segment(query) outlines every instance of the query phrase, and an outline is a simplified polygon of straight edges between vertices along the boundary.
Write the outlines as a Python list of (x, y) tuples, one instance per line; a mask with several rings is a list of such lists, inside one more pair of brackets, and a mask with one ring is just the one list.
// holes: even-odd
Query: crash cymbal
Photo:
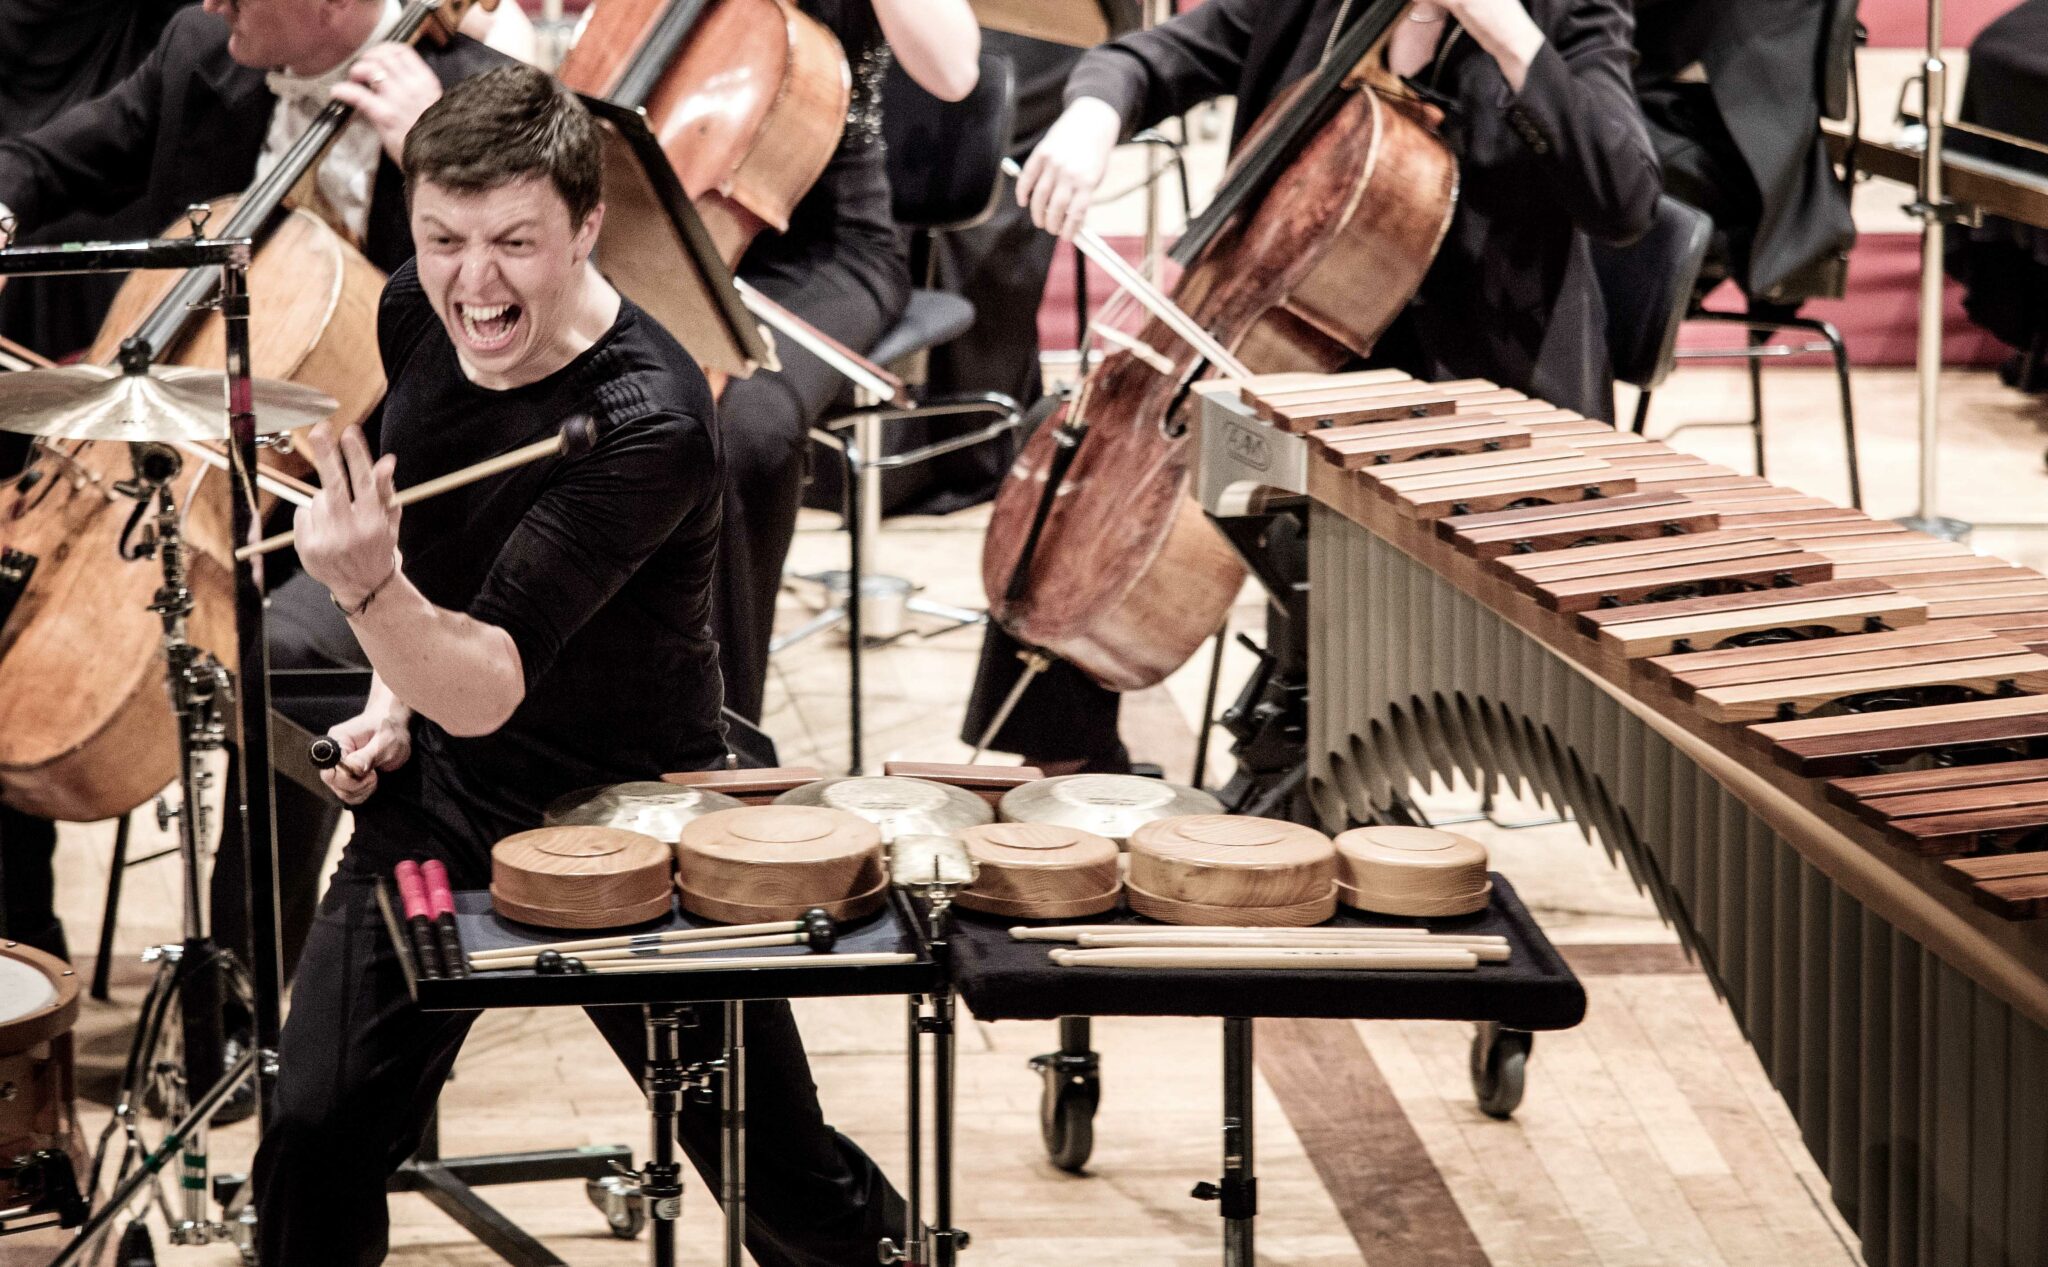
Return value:
[(998, 806), (1004, 821), (1051, 824), (1074, 828), (1122, 842), (1141, 824), (1163, 818), (1222, 813), (1221, 803), (1200, 789), (1133, 775), (1083, 774), (1049, 778), (1028, 783), (1005, 793)]
[[(178, 366), (154, 367), (146, 374), (132, 374), (103, 366), (75, 365), (0, 374), (0, 430), (43, 437), (99, 441), (222, 441), (228, 437), (227, 377), (218, 371)], [(288, 382), (260, 379), (253, 383), (257, 432), (279, 433), (318, 423), (337, 409), (337, 402), (323, 393)]]
[(566, 794), (547, 806), (542, 817), (544, 826), (590, 825), (635, 831), (672, 845), (680, 839), (683, 824), (708, 813), (740, 807), (743, 803), (736, 798), (703, 788), (648, 781), (587, 788)]
[(776, 798), (775, 804), (822, 806), (850, 812), (878, 825), (886, 842), (903, 835), (949, 835), (961, 828), (988, 823), (995, 817), (986, 802), (972, 793), (953, 786), (916, 778), (883, 776), (827, 778), (792, 790)]

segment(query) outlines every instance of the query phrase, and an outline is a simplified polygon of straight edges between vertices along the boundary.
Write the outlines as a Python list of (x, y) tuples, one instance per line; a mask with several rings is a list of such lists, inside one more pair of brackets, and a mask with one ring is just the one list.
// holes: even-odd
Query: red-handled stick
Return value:
[(463, 950), (456, 920), (452, 888), (445, 865), (440, 860), (427, 860), (422, 867), (430, 913), (438, 940), (445, 972), (452, 977), (467, 977), (469, 973), (467, 957)]
[(407, 860), (396, 865), (395, 876), (405, 913), (408, 930), (414, 948), (420, 976), (424, 978), (437, 978), (443, 975), (430, 921), (430, 907), (425, 880), (418, 862)]

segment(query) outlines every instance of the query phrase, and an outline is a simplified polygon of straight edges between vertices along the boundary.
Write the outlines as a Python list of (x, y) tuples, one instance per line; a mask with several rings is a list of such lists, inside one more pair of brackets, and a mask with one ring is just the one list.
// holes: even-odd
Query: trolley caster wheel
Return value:
[(1526, 1064), (1533, 1045), (1533, 1035), (1524, 1031), (1505, 1029), (1493, 1022), (1482, 1022), (1471, 1046), (1470, 1065), (1472, 1083), (1478, 1106), (1485, 1115), (1501, 1120), (1509, 1119), (1522, 1100), (1525, 1087)]
[(611, 1234), (618, 1240), (635, 1240), (645, 1227), (647, 1215), (644, 1201), (640, 1199), (635, 1185), (623, 1176), (605, 1176), (586, 1180), (586, 1196), (594, 1207), (606, 1218)]
[(1081, 1173), (1092, 1153), (1094, 1117), (1100, 1100), (1100, 1085), (1094, 1055), (1078, 1056), (1055, 1054), (1033, 1058), (1031, 1063), (1044, 1077), (1040, 1111), (1042, 1138), (1050, 1161), (1058, 1168), (1071, 1173)]
[(116, 1256), (115, 1267), (156, 1267), (157, 1262), (149, 1229), (145, 1224), (138, 1220), (129, 1224), (120, 1237)]

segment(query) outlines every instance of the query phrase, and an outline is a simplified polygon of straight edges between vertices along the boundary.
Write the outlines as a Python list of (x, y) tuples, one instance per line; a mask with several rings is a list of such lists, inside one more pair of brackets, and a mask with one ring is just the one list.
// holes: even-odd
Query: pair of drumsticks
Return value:
[(1114, 925), (1097, 924), (1042, 927), (1018, 926), (1010, 930), (1013, 940), (1074, 944), (1049, 951), (1051, 959), (1062, 966), (1158, 969), (1245, 969), (1398, 971), (1403, 970), (1472, 970), (1482, 962), (1505, 962), (1511, 955), (1506, 937), (1493, 934), (1442, 934), (1415, 928), (1375, 927), (1255, 928), (1222, 926)]

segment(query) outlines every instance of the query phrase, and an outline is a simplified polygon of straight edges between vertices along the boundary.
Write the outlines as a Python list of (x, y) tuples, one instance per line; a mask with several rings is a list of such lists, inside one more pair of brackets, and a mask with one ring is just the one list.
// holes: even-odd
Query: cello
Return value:
[(991, 616), (1023, 643), (1067, 661), (1112, 691), (1138, 690), (1163, 680), (1220, 628), (1246, 577), (1243, 564), (1191, 495), (1193, 383), (1217, 370), (1232, 376), (1292, 371), (1331, 372), (1367, 353), (1417, 290), (1453, 217), (1457, 192), (1456, 160), (1434, 132), (1433, 110), (1403, 97), (1376, 63), (1379, 46), (1409, 0), (1372, 0), (1318, 68), (1275, 101), (1248, 132), (1214, 202), (1188, 229), (1172, 254), (1184, 269), (1171, 295), (1172, 313), (1159, 310), (1097, 365), (1067, 404), (1021, 449), (996, 496), (981, 560)]
[[(121, 550), (132, 503), (115, 489), (132, 474), (128, 445), (39, 442), (23, 477), (0, 492), (0, 612), (0, 799), (22, 811), (64, 821), (92, 821), (125, 814), (163, 789), (177, 774), (176, 726), (164, 689), (160, 622), (149, 606), (161, 580), (155, 564)], [(348, 106), (330, 102), (271, 170), (240, 196), (214, 202), (199, 224), (226, 222), (216, 235), (260, 240), (250, 271), (255, 372), (294, 380), (338, 398), (342, 421), (361, 420), (383, 394), (373, 323), (383, 276), (337, 233), (309, 212), (286, 208), (287, 198), (354, 114)], [(223, 322), (205, 307), (217, 288), (217, 268), (177, 273), (139, 272), (125, 283), (89, 356), (94, 363), (140, 368), (157, 363), (217, 364), (224, 358)], [(235, 650), (228, 499), (203, 468), (186, 470), (178, 495), (188, 514), (190, 582), (195, 600), (190, 639), (232, 666)], [(390, 39), (451, 36), (473, 0), (411, 0)]]

